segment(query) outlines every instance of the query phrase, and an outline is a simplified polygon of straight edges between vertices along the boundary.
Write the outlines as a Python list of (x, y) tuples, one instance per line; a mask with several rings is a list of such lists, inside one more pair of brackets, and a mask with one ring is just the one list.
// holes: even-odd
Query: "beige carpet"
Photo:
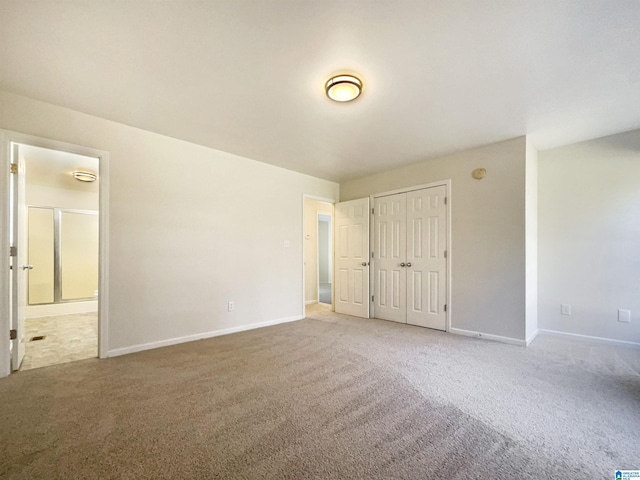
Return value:
[(18, 373), (0, 381), (0, 477), (4, 479), (409, 479), (610, 479), (615, 469), (640, 467), (640, 351), (636, 349), (542, 337), (527, 349), (381, 321), (335, 316), (317, 306), (307, 320), (105, 360), (88, 360)]

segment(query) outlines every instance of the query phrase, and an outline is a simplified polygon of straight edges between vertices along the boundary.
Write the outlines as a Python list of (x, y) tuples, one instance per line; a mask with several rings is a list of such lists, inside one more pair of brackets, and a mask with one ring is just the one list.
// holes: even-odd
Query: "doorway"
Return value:
[(332, 257), (332, 215), (329, 211), (322, 213), (318, 213), (317, 241), (318, 251), (318, 303), (332, 305), (332, 282), (333, 274), (332, 270), (333, 266)]
[(108, 160), (106, 152), (11, 132), (0, 131), (2, 147), (2, 172), (9, 194), (0, 200), (8, 215), (1, 220), (9, 233), (0, 243), (8, 243), (9, 257), (2, 260), (11, 274), (0, 279), (0, 294), (9, 299), (2, 311), (6, 316), (3, 322), (11, 331), (11, 342), (0, 346), (0, 377), (13, 371), (52, 365), (88, 358), (106, 357), (107, 305), (105, 301), (107, 270), (106, 227)]
[(304, 195), (303, 200), (303, 283), (304, 313), (310, 308), (329, 310), (333, 309), (333, 226), (334, 204), (329, 200)]

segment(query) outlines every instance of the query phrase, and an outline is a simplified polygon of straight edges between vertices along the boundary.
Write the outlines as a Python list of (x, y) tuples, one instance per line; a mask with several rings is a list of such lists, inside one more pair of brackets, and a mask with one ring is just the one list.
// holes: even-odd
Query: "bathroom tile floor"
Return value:
[[(32, 318), (25, 319), (25, 330), (26, 352), (20, 370), (25, 370), (90, 358), (97, 357), (97, 337), (98, 327), (97, 312)], [(37, 336), (45, 336), (42, 340), (32, 341), (31, 339)]]

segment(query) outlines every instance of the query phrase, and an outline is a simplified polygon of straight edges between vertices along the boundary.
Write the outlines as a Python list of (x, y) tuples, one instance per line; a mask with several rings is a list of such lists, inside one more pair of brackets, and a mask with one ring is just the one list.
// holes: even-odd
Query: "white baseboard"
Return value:
[(55, 304), (33, 305), (27, 305), (25, 308), (25, 318), (37, 318), (51, 316), (85, 313), (96, 312), (98, 311), (98, 300), (88, 300), (90, 301), (68, 302)]
[(318, 300), (308, 300), (310, 301), (306, 301), (305, 304), (306, 305), (314, 304), (318, 303)]
[(538, 335), (539, 331), (537, 328), (526, 340), (526, 346), (529, 346)]
[(617, 344), (640, 346), (640, 343), (621, 340), (606, 338), (566, 332), (544, 329), (537, 330), (541, 333), (554, 335), (574, 337), (583, 339), (603, 342)]
[(293, 316), (284, 318), (223, 329), (164, 340), (134, 345), (126, 347), (109, 350), (106, 357), (113, 357), (158, 348), (220, 336), (270, 326), (300, 320), (306, 318), (303, 316)]
[(495, 341), (503, 343), (521, 346), (525, 346), (527, 345), (525, 340), (514, 339), (514, 338), (495, 335), (455, 328), (450, 328), (449, 332), (454, 334), (477, 338)]

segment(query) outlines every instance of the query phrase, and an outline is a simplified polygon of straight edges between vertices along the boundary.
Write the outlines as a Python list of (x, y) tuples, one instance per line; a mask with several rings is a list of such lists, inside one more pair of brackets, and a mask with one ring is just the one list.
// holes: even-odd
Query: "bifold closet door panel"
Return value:
[(439, 186), (407, 193), (407, 253), (406, 258), (407, 292), (407, 323), (442, 330), (446, 330), (446, 313), (444, 309), (446, 301), (446, 259), (445, 255), (446, 243), (446, 207), (445, 202), (446, 186)]
[(375, 289), (373, 294), (374, 298), (374, 310), (376, 318), (406, 323), (406, 193), (399, 194), (376, 198), (374, 204), (374, 281)]

